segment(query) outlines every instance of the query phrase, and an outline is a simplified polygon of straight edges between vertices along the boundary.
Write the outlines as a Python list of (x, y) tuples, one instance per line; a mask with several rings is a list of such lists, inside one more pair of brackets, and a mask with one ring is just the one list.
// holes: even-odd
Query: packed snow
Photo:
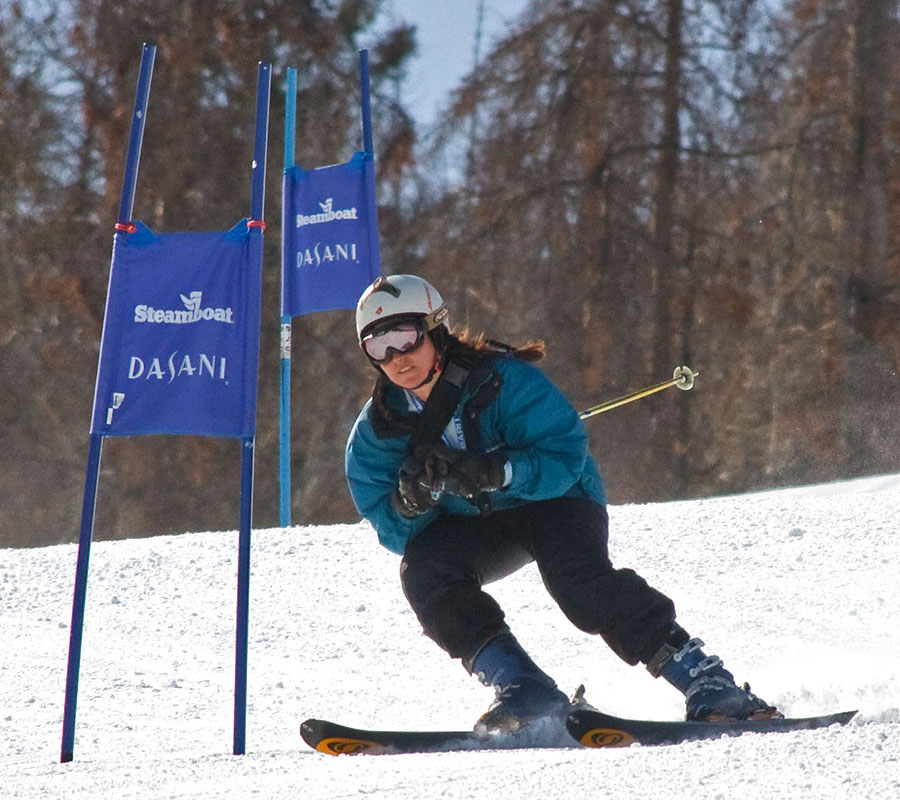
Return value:
[[(617, 566), (631, 566), (675, 599), (681, 623), (757, 693), (794, 717), (859, 708), (857, 719), (844, 728), (724, 739), (676, 746), (594, 750), (571, 748), (394, 756), (327, 757), (304, 746), (297, 731), (303, 718), (314, 715), (364, 727), (468, 728), (491, 701), (491, 693), (422, 635), (399, 589), (397, 557), (380, 548), (368, 523), (253, 531), (247, 755), (231, 756), (232, 734), (237, 532), (212, 532), (93, 544), (73, 763), (59, 761), (76, 546), (0, 550), (0, 784), (4, 798), (350, 798), (565, 798), (597, 796), (631, 798), (900, 798), (900, 475), (829, 485), (703, 500), (611, 507), (611, 551)], [(618, 661), (600, 640), (574, 630), (549, 598), (532, 567), (489, 588), (505, 608), (513, 630), (542, 667), (568, 691), (585, 682), (591, 703), (618, 715), (679, 719), (683, 700), (670, 686)]]

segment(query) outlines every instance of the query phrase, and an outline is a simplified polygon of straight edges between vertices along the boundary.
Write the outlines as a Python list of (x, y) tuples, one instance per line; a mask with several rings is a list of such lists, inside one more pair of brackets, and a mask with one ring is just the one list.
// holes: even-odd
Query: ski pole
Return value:
[(597, 405), (580, 412), (579, 417), (585, 419), (650, 395), (673, 386), (686, 391), (693, 387), (695, 378), (699, 373), (692, 370), (687, 366), (680, 366), (675, 369), (672, 379), (654, 385)]

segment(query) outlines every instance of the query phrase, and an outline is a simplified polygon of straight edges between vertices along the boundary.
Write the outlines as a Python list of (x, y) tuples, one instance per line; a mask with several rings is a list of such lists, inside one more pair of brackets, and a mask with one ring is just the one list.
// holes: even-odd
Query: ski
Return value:
[(327, 720), (308, 719), (302, 723), (300, 730), (303, 740), (317, 751), (331, 755), (358, 754), (376, 755), (385, 754), (404, 754), (475, 750), (498, 750), (524, 748), (543, 748), (578, 747), (558, 722), (532, 726), (522, 733), (498, 735), (479, 735), (472, 731), (423, 731), (369, 730), (345, 726)]
[(561, 730), (558, 722), (548, 720), (514, 734), (482, 735), (469, 730), (457, 731), (371, 730), (345, 726), (328, 720), (308, 719), (303, 722), (300, 730), (303, 740), (316, 751), (331, 755), (360, 754), (374, 755), (517, 749), (546, 749), (584, 746), (590, 748), (677, 744), (685, 742), (754, 733), (786, 732), (822, 728), (836, 724), (845, 725), (856, 715), (856, 710), (805, 718), (788, 718), (719, 722), (703, 722), (640, 720), (621, 718), (588, 708), (572, 710), (567, 716), (565, 730)]
[(856, 710), (805, 718), (780, 718), (753, 720), (714, 722), (665, 721), (627, 719), (617, 717), (595, 710), (584, 708), (574, 710), (567, 716), (566, 727), (574, 740), (587, 747), (621, 747), (635, 744), (650, 745), (678, 744), (683, 742), (754, 733), (786, 732), (822, 728), (836, 724), (845, 725), (856, 715)]

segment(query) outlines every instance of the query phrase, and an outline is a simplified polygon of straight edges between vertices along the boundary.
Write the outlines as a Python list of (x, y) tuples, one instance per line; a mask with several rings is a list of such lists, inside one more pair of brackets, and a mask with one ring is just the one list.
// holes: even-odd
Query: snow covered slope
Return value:
[[(757, 692), (793, 716), (860, 708), (859, 719), (844, 729), (722, 740), (679, 747), (329, 758), (304, 748), (297, 731), (305, 716), (324, 716), (351, 724), (391, 727), (468, 727), (490, 702), (490, 693), (422, 636), (398, 586), (398, 559), (379, 547), (368, 524), (255, 530), (252, 557), (248, 755), (234, 758), (231, 751), (237, 533), (214, 532), (95, 544), (92, 551), (74, 763), (58, 764), (76, 547), (0, 551), (0, 792), (4, 798), (332, 798), (365, 796), (391, 798), (577, 797), (756, 798), (898, 798), (900, 790), (900, 475), (718, 499), (611, 508), (611, 551), (617, 566), (632, 566), (676, 600), (680, 622)], [(541, 666), (567, 690), (586, 682), (589, 701), (616, 714), (677, 719), (683, 711), (680, 696), (664, 683), (618, 661), (601, 642), (572, 628), (545, 593), (535, 570), (529, 568), (489, 589), (506, 609), (511, 626)]]

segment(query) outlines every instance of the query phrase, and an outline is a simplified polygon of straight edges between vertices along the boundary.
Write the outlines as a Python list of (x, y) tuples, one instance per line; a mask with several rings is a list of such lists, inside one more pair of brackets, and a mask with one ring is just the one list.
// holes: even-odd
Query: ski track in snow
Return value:
[[(795, 717), (858, 708), (859, 718), (845, 728), (700, 742), (673, 747), (592, 751), (579, 749), (332, 758), (309, 750), (298, 737), (299, 722), (310, 715), (368, 727), (468, 728), (489, 703), (492, 695), (423, 636), (398, 587), (398, 558), (379, 547), (367, 523), (253, 531), (247, 756), (231, 756), (237, 532), (209, 532), (93, 544), (73, 763), (58, 764), (76, 546), (0, 550), (0, 795), (5, 798), (344, 798), (623, 797), (710, 798), (900, 798), (900, 536), (900, 475), (818, 486), (695, 501), (611, 507), (611, 551), (616, 566), (632, 566), (676, 601), (680, 622), (759, 694)], [(617, 715), (678, 719), (683, 701), (670, 686), (618, 661), (600, 640), (573, 629), (545, 592), (535, 569), (528, 568), (489, 589), (504, 606), (512, 628), (537, 661), (568, 691), (585, 682), (589, 702)]]

